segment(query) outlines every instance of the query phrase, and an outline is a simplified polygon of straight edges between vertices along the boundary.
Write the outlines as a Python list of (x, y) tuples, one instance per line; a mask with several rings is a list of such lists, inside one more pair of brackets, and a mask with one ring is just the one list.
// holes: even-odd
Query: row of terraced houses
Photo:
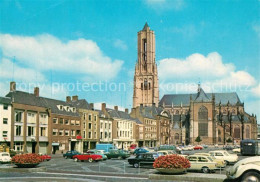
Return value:
[(10, 82), (10, 92), (4, 97), (0, 97), (0, 115), (1, 119), (0, 138), (0, 143), (7, 143), (10, 147), (16, 151), (38, 153), (58, 153), (69, 150), (77, 150), (82, 152), (95, 147), (97, 143), (110, 143), (119, 148), (126, 149), (132, 144), (138, 144), (142, 146), (154, 147), (159, 144), (169, 144), (170, 140), (169, 135), (169, 128), (170, 120), (167, 112), (155, 106), (134, 108), (130, 115), (128, 108), (123, 111), (119, 111), (117, 106), (112, 109), (107, 108), (105, 103), (102, 104), (101, 110), (95, 110), (93, 104), (89, 103), (84, 99), (79, 99), (78, 96), (67, 96), (65, 101), (57, 100), (39, 96), (40, 91), (38, 87), (34, 88), (34, 93), (29, 93), (16, 90), (16, 82)]

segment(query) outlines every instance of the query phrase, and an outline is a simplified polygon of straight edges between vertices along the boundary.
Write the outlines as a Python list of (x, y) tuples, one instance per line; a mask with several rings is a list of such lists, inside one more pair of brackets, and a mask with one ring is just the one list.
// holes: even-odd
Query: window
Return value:
[(206, 107), (205, 106), (201, 106), (198, 113), (198, 118), (199, 132), (199, 136), (208, 136), (208, 111)]
[(249, 139), (250, 137), (250, 126), (246, 126), (246, 138)]
[(222, 153), (217, 152), (216, 151), (215, 156), (224, 156)]
[(3, 131), (2, 137), (6, 138), (8, 133), (8, 131)]
[(109, 129), (111, 129), (111, 123), (109, 123)]
[(96, 136), (96, 132), (94, 132), (94, 138), (98, 137)]
[(239, 126), (235, 126), (234, 131), (234, 138), (240, 138), (240, 127)]
[(60, 110), (63, 110), (63, 106), (61, 104), (59, 107)]
[(16, 136), (21, 136), (21, 131), (22, 127), (20, 126), (16, 126)]
[(86, 120), (86, 113), (83, 114), (83, 119)]
[(8, 124), (8, 118), (3, 118), (3, 124)]
[(28, 126), (28, 130), (27, 133), (28, 131), (28, 136), (34, 136), (35, 135), (34, 132), (34, 127), (30, 126)]
[(175, 135), (175, 140), (179, 140), (179, 134), (177, 132)]
[(141, 90), (143, 90), (143, 83), (141, 83)]
[(15, 151), (23, 151), (23, 142), (14, 142), (14, 147)]
[(15, 111), (15, 122), (22, 122), (22, 112), (20, 111)]
[(63, 136), (63, 130), (59, 130), (59, 136)]
[(71, 136), (75, 136), (75, 130), (71, 130)]
[(107, 129), (107, 123), (105, 123), (105, 129)]
[(80, 121), (78, 119), (76, 122), (77, 127), (78, 126), (80, 125)]
[(91, 119), (91, 114), (89, 114), (89, 121), (91, 121), (92, 117)]
[(94, 121), (97, 121), (97, 116), (95, 114), (94, 119)]
[(111, 138), (111, 132), (109, 132), (109, 138)]
[(103, 127), (103, 123), (102, 121), (100, 128), (102, 129)]
[(86, 122), (83, 123), (83, 128), (86, 129)]
[(83, 131), (83, 138), (86, 138), (86, 131)]
[(40, 136), (47, 136), (47, 128), (45, 127), (40, 127)]
[(57, 136), (58, 130), (59, 129), (53, 129), (53, 136)]
[(53, 118), (53, 124), (57, 124), (57, 118)]
[(148, 85), (147, 80), (146, 78), (144, 81), (144, 90), (147, 90)]
[(69, 125), (69, 120), (67, 118), (65, 121), (66, 126), (67, 125)]
[(92, 125), (93, 124), (89, 123), (89, 129), (91, 129)]
[(103, 139), (103, 132), (100, 133), (100, 138)]
[(71, 125), (75, 125), (75, 120), (71, 120)]
[(69, 136), (69, 130), (65, 130), (65, 136)]
[(80, 135), (80, 130), (76, 130), (76, 135)]
[(64, 119), (62, 118), (60, 118), (59, 121), (60, 124), (64, 124)]
[(109, 137), (108, 136), (107, 132), (105, 132), (105, 138)]
[(6, 104), (4, 104), (3, 107), (4, 110), (8, 110), (8, 105)]
[(89, 138), (91, 138), (91, 132), (89, 132), (88, 135)]

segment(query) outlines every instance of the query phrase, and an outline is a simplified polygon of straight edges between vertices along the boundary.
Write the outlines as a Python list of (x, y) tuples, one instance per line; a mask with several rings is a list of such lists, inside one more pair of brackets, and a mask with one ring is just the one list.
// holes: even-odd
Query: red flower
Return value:
[(184, 157), (181, 156), (176, 154), (172, 154), (174, 155), (170, 155), (162, 156), (158, 157), (153, 164), (153, 167), (156, 168), (166, 168), (170, 169), (177, 168), (183, 169), (188, 168), (190, 167), (190, 163), (189, 160)]
[(40, 156), (41, 155), (30, 153), (28, 154), (21, 154), (15, 155), (12, 159), (12, 163), (25, 164), (34, 164), (42, 162), (42, 160)]

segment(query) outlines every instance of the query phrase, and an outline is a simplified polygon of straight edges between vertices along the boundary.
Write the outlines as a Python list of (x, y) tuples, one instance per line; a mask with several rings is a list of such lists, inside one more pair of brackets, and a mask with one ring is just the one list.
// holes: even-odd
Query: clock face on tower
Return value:
[(153, 102), (158, 107), (159, 97), (158, 79), (157, 72), (157, 66), (155, 62), (155, 38), (154, 31), (150, 30), (150, 28), (147, 23), (146, 23), (143, 29), (142, 30), (138, 32), (138, 62), (136, 63), (134, 79), (133, 106), (134, 108), (141, 105), (142, 104), (145, 106), (149, 106), (153, 105)]

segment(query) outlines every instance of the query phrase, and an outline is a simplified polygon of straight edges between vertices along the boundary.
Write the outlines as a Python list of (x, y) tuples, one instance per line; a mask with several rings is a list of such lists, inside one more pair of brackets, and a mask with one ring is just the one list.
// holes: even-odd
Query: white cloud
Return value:
[(127, 50), (128, 48), (125, 42), (119, 39), (118, 39), (114, 41), (114, 47), (118, 48), (122, 50)]
[(156, 11), (173, 10), (181, 10), (185, 5), (185, 4), (184, 0), (146, 0), (145, 3), (147, 6), (155, 10)]
[(197, 53), (190, 56), (185, 59), (170, 58), (164, 59), (159, 61), (158, 68), (160, 84), (160, 88), (162, 91), (162, 93), (173, 92), (179, 93), (184, 92), (188, 93), (191, 92), (196, 92), (197, 83), (200, 79), (202, 81), (202, 85), (205, 91), (210, 92), (210, 91), (219, 92), (233, 91), (236, 92), (245, 92), (249, 93), (253, 87), (257, 84), (257, 82), (254, 77), (247, 72), (242, 70), (236, 70), (234, 65), (229, 63), (223, 63), (221, 55), (215, 52), (213, 52), (206, 56)]
[(255, 96), (260, 97), (260, 83), (259, 85), (253, 88), (252, 87), (252, 92)]
[(0, 40), (1, 38), (0, 47), (4, 57), (11, 57), (16, 56), (17, 61), (28, 67), (41, 71), (53, 69), (60, 71), (81, 74), (88, 76), (95, 77), (101, 79), (108, 80), (114, 78), (118, 73), (122, 67), (123, 61), (119, 60), (114, 60), (104, 55), (98, 46), (94, 41), (85, 39), (71, 40), (67, 42), (63, 42), (59, 39), (51, 35), (47, 34), (40, 35), (33, 37), (23, 36), (19, 36), (7, 34), (0, 34)]

